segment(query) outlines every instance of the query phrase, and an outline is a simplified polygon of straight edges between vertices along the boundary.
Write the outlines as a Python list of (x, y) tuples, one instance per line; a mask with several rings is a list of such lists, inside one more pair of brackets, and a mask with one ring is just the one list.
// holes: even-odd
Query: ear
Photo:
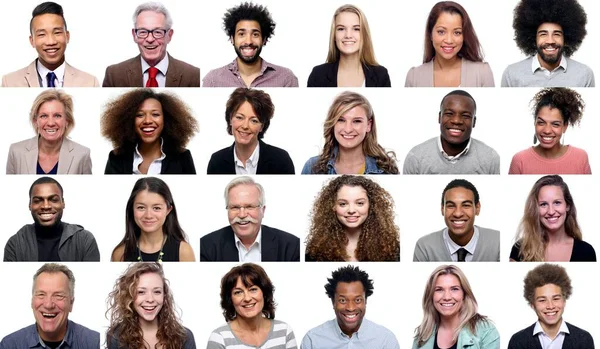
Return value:
[(441, 117), (442, 119), (441, 110), (438, 114), (438, 123), (441, 124)]
[(31, 48), (35, 48), (33, 37), (31, 34), (29, 37), (30, 45), (33, 47)]
[(173, 29), (169, 29), (166, 34), (165, 39), (165, 43), (169, 44), (171, 40), (173, 35), (174, 31)]
[(445, 206), (443, 203), (441, 206), (441, 215), (444, 216), (445, 216)]
[(372, 125), (372, 119), (369, 119), (368, 122), (366, 133), (367, 131), (367, 133), (371, 131)]
[(480, 208), (481, 208), (480, 202), (478, 202), (475, 206), (475, 215), (478, 216), (480, 212)]
[(137, 43), (137, 37), (135, 32), (135, 28), (134, 30), (133, 28), (131, 32), (132, 34), (133, 41)]
[(174, 205), (169, 205), (168, 209), (167, 210), (167, 217), (169, 215), (172, 210), (173, 206)]
[(476, 116), (474, 116), (473, 119), (472, 127), (475, 128), (476, 124), (476, 120), (477, 120)]
[(232, 36), (230, 36), (229, 38), (229, 42), (230, 41), (232, 45), (235, 45), (234, 37)]
[(68, 31), (67, 30), (65, 34), (66, 36), (66, 43), (68, 44), (70, 40), (70, 32)]

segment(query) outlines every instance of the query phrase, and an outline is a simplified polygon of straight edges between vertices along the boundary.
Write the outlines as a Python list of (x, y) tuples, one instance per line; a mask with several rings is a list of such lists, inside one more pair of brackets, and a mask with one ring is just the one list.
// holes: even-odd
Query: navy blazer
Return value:
[[(339, 60), (333, 63), (327, 63), (320, 65), (314, 67), (308, 79), (307, 87), (337, 87), (337, 76), (339, 64)], [(391, 82), (386, 68), (382, 66), (374, 66), (362, 64), (363, 70), (365, 77), (365, 87), (391, 87)]]
[[(589, 332), (568, 323), (566, 323), (570, 333), (565, 335), (562, 349), (594, 349), (594, 344), (593, 339)], [(511, 338), (508, 345), (508, 349), (542, 349), (540, 342), (538, 337), (533, 335), (534, 324), (514, 334)]]
[[(162, 161), (161, 174), (196, 174), (195, 168), (191, 152), (187, 149), (181, 153), (170, 151), (163, 148), (166, 156)], [(133, 167), (134, 149), (124, 149), (118, 154), (116, 154), (113, 149), (109, 154), (105, 169), (105, 174), (133, 174)]]
[[(259, 158), (257, 166), (257, 174), (295, 174), (295, 170), (294, 165), (287, 151), (280, 148), (269, 145), (259, 139)], [(235, 141), (231, 146), (220, 150), (212, 154), (211, 158), (208, 164), (207, 174), (236, 174), (234, 158), (234, 151)]]
[[(262, 225), (261, 236), (261, 258), (263, 262), (270, 261), (300, 261), (300, 239), (292, 234), (285, 232), (281, 230)], [(204, 236), (200, 240), (200, 261), (239, 261), (239, 256), (238, 251), (235, 245), (234, 232), (230, 225), (218, 230)]]

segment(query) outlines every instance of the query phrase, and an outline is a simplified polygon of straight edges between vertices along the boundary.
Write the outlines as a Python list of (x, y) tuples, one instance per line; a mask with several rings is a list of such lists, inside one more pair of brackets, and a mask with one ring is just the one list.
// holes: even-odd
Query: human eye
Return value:
[(445, 30), (439, 29), (437, 31), (438, 36), (439, 35), (443, 35), (445, 34)]
[(345, 121), (346, 120), (342, 117), (340, 117), (337, 121), (337, 123), (344, 123)]
[(363, 300), (360, 296), (359, 298), (356, 298), (355, 301), (356, 304), (360, 304), (364, 301)]
[(338, 206), (340, 207), (344, 207), (348, 204), (345, 202), (338, 202)]
[(54, 203), (56, 203), (60, 202), (60, 198), (57, 196), (55, 196), (51, 198), (50, 201)]
[(160, 206), (154, 206), (153, 209), (155, 211), (161, 211), (162, 209), (162, 207)]
[(66, 299), (66, 295), (64, 294), (55, 294), (54, 297), (55, 300), (60, 301), (64, 301), (62, 300)]
[(252, 124), (257, 125), (261, 123), (259, 119), (257, 118), (252, 118), (250, 121)]
[(136, 206), (136, 210), (143, 211), (141, 210), (145, 210), (145, 206), (141, 205), (137, 205), (139, 206)]
[(462, 35), (462, 31), (458, 30), (457, 29), (454, 33), (455, 36), (460, 36)]
[(162, 289), (156, 289), (155, 291), (154, 289), (154, 294), (159, 295), (161, 295), (163, 293)]
[(143, 289), (138, 289), (137, 293), (138, 295), (142, 295), (145, 294), (145, 290)]
[(239, 121), (243, 120), (244, 118), (243, 116), (239, 115), (235, 115), (234, 118), (235, 119)]
[(536, 121), (536, 124), (541, 126), (545, 124), (545, 122), (543, 120), (539, 119)]
[(242, 292), (241, 290), (237, 289), (233, 291), (233, 295), (236, 296), (240, 295)]
[(46, 114), (42, 114), (38, 116), (38, 118), (45, 119), (49, 116)]
[(539, 203), (539, 206), (542, 207), (546, 207), (547, 205), (547, 203), (546, 202), (543, 202)]
[(250, 291), (254, 293), (258, 292), (259, 291), (259, 287), (254, 286), (250, 288)]
[(355, 119), (354, 118), (353, 123), (358, 124), (362, 123), (364, 121), (361, 119)]
[(346, 299), (344, 298), (339, 298), (338, 301), (338, 303), (343, 304), (345, 304), (346, 303)]
[(552, 124), (554, 128), (558, 128), (562, 126), (560, 122), (555, 122)]

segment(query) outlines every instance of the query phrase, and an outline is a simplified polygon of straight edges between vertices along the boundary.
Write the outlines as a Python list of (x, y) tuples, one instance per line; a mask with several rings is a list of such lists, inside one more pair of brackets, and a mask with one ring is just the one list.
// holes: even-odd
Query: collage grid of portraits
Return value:
[[(440, 211), (440, 194), (447, 183), (456, 178), (466, 178), (476, 186), (481, 196), (481, 212), (475, 222), (478, 226), (501, 230), (501, 263), (461, 263), (479, 303), (479, 312), (493, 320), (501, 336), (501, 348), (506, 348), (511, 335), (535, 322), (535, 315), (522, 296), (523, 276), (538, 263), (508, 263), (508, 257), (530, 188), (540, 176), (507, 176), (510, 159), (515, 153), (531, 145), (534, 128), (529, 103), (538, 88), (465, 88), (477, 101), (477, 123), (471, 135), (495, 149), (501, 157), (501, 175), (431, 176), (372, 176), (395, 200), (395, 219), (401, 235), (401, 263), (356, 263), (374, 280), (375, 292), (367, 301), (367, 318), (392, 330), (403, 349), (411, 347), (414, 331), (422, 319), (421, 300), (427, 278), (439, 263), (412, 263), (412, 255), (417, 238), (445, 227)], [(268, 61), (291, 69), (299, 79), (300, 89), (267, 88), (276, 112), (264, 141), (288, 151), (296, 168), (296, 176), (258, 176), (254, 179), (265, 187), (267, 209), (262, 223), (299, 236), (303, 256), (313, 200), (329, 176), (300, 176), (304, 162), (323, 148), (322, 125), (332, 100), (345, 89), (304, 88), (312, 67), (325, 62), (332, 13), (342, 2), (309, 0), (297, 3), (263, 0), (277, 23), (275, 33), (260, 55)], [(107, 326), (106, 299), (117, 277), (126, 269), (126, 263), (109, 263), (111, 251), (123, 237), (126, 202), (137, 177), (102, 175), (112, 145), (99, 134), (99, 119), (105, 103), (129, 89), (64, 88), (73, 98), (76, 125), (69, 137), (91, 149), (92, 176), (55, 176), (64, 188), (65, 207), (63, 221), (82, 225), (95, 236), (101, 255), (101, 263), (66, 263), (76, 276), (75, 303), (69, 319), (100, 332), (102, 344)], [(368, 16), (377, 60), (389, 70), (392, 89), (350, 89), (365, 95), (374, 109), (381, 146), (396, 153), (400, 170), (410, 148), (439, 134), (438, 114), (440, 101), (450, 88), (402, 88), (407, 70), (421, 63), (425, 18), (436, 0), (399, 2), (357, 0), (353, 2)], [(198, 174), (162, 176), (173, 194), (181, 226), (186, 233), (198, 261), (200, 237), (228, 225), (222, 190), (234, 176), (206, 176), (206, 167), (212, 153), (232, 144), (223, 116), (231, 88), (170, 89), (191, 107), (201, 130), (188, 145)], [(71, 37), (66, 55), (69, 63), (102, 79), (106, 67), (139, 54), (131, 36), (131, 14), (140, 1), (108, 0), (100, 4), (67, 0), (58, 2), (63, 6)], [(275, 285), (276, 318), (288, 323), (294, 330), (298, 344), (309, 329), (335, 317), (323, 287), (332, 271), (347, 263), (299, 263), (261, 263)], [(232, 0), (215, 3), (164, 0), (174, 20), (174, 35), (168, 49), (172, 56), (201, 68), (201, 78), (210, 70), (231, 62), (235, 54), (221, 27), (224, 10), (240, 3)], [(224, 323), (219, 304), (219, 280), (235, 263), (195, 263), (164, 263), (164, 268), (184, 325), (193, 331), (198, 349), (205, 347), (211, 331)], [(600, 156), (596, 133), (600, 106), (596, 88), (577, 88), (587, 106), (580, 127), (568, 128), (564, 142), (588, 151), (593, 176), (563, 176), (576, 202), (583, 239), (599, 250), (600, 238), (596, 232), (595, 179), (600, 171)], [(512, 12), (517, 0), (495, 2), (463, 0), (494, 74), (497, 87), (506, 65), (525, 59), (513, 42)], [(34, 322), (30, 308), (32, 276), (42, 263), (1, 263), (0, 274), (5, 283), (0, 296), (7, 304), (0, 325), (0, 338)], [(4, 52), (0, 57), (1, 75), (21, 68), (33, 60), (35, 52), (28, 42), (30, 13), (40, 0), (12, 2), (6, 13)], [(600, 274), (596, 263), (563, 263), (573, 282), (574, 292), (566, 307), (564, 319), (588, 331), (600, 341), (600, 329), (588, 304), (599, 284), (593, 276)], [(0, 164), (6, 163), (9, 144), (34, 136), (27, 118), (31, 104), (42, 89), (0, 88), (0, 101), (4, 114), (4, 134), (0, 139)], [(31, 223), (27, 192), (36, 175), (9, 176), (0, 174), (0, 210), (5, 218), (0, 247), (23, 225)], [(598, 73), (593, 44), (600, 41), (600, 9), (595, 1), (580, 0), (588, 15), (587, 37), (573, 57)]]

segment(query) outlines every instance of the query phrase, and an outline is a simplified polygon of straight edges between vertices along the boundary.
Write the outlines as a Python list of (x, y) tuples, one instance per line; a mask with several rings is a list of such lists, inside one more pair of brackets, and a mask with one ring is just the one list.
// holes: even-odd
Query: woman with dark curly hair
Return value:
[(562, 138), (569, 125), (574, 126), (580, 123), (585, 106), (580, 94), (573, 90), (566, 88), (546, 88), (538, 92), (532, 100), (532, 108), (535, 129), (534, 144), (540, 143), (515, 154), (512, 159), (509, 170), (509, 174), (592, 174), (587, 152), (582, 149), (569, 145), (562, 144)]
[(345, 91), (336, 97), (329, 109), (324, 125), (323, 133), (325, 144), (320, 155), (310, 158), (305, 164), (302, 170), (302, 174), (399, 174), (394, 151), (387, 152), (378, 142), (376, 125), (374, 113), (370, 103), (365, 97), (355, 92)]
[(162, 92), (158, 92), (152, 89), (135, 89), (124, 94), (108, 103), (101, 117), (101, 132), (103, 136), (111, 141), (114, 149), (110, 152), (104, 174), (196, 174), (191, 152), (185, 147), (198, 130), (197, 122), (188, 106), (178, 97), (173, 94)]
[(468, 13), (460, 4), (452, 1), (442, 1), (434, 5), (429, 14), (426, 24), (424, 47), (423, 64), (410, 69), (406, 76), (405, 87), (494, 87), (494, 78), (489, 64), (483, 61), (484, 55)]
[(513, 245), (510, 255), (510, 261), (533, 261), (538, 262), (545, 261), (549, 262), (558, 261), (596, 261), (595, 249), (588, 243), (582, 240), (582, 234), (577, 219), (577, 212), (574, 201), (568, 186), (559, 175), (547, 175), (536, 181), (527, 198), (523, 215), (516, 238), (517, 242)]
[(357, 176), (343, 175), (330, 180), (320, 192), (315, 200), (311, 214), (312, 221), (306, 242), (305, 261), (399, 261), (400, 255), (399, 229), (394, 222), (393, 201), (391, 195), (375, 182), (365, 176)]
[(297, 348), (294, 333), (289, 325), (282, 321), (275, 319), (275, 315), (274, 286), (263, 268), (256, 264), (249, 263), (233, 267), (221, 280), (221, 305), (226, 324), (214, 330), (211, 334), (206, 349), (259, 348), (265, 348), (268, 341), (268, 349), (286, 349)]
[(165, 277), (161, 265), (157, 263), (131, 263), (128, 268), (116, 281), (113, 289), (110, 293), (107, 301), (109, 308), (106, 314), (110, 313), (110, 324), (107, 331), (106, 340), (108, 349), (138, 348), (191, 349), (196, 349), (194, 337), (191, 331), (183, 326), (175, 309), (175, 305), (168, 281)]
[(195, 261), (194, 253), (183, 230), (179, 224), (175, 204), (170, 189), (164, 181), (155, 177), (145, 177), (138, 180), (134, 186), (126, 206), (126, 229), (125, 236), (112, 252), (111, 261), (156, 261), (160, 263), (164, 261)]

